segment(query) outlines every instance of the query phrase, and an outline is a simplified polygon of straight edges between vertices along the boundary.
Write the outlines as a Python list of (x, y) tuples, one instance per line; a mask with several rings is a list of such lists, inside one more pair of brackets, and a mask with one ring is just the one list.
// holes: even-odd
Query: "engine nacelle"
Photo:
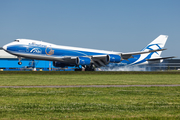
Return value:
[(90, 65), (91, 59), (87, 57), (77, 57), (76, 62), (77, 65)]
[(57, 61), (53, 61), (53, 66), (56, 67), (60, 67), (64, 68), (65, 67), (70, 67), (68, 66), (72, 67), (76, 65), (74, 65), (65, 63), (63, 63)]
[(121, 60), (121, 56), (117, 55), (116, 55), (111, 54), (107, 55), (107, 62), (110, 63), (119, 63)]

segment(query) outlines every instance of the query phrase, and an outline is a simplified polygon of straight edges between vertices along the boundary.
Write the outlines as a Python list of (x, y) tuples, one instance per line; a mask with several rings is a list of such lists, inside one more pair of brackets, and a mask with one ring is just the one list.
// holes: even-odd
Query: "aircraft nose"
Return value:
[(7, 45), (4, 45), (3, 48), (5, 50), (7, 50)]

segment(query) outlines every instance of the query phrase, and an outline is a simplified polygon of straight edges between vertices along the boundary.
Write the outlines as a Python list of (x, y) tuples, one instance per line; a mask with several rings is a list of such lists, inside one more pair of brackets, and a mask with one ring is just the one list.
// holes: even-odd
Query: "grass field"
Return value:
[(180, 84), (180, 72), (31, 72), (25, 71), (23, 72), (0, 72), (0, 84), (1, 86), (20, 85), (67, 85), (153, 85), (160, 84), (158, 85), (167, 84)]
[(0, 104), (0, 118), (3, 119), (113, 119), (111, 118), (118, 119), (180, 119), (180, 87), (152, 87), (148, 88), (140, 87), (130, 87), (128, 88), (44, 88), (6, 88), (0, 89), (0, 97), (1, 95)]
[[(138, 87), (116, 88), (111, 87), (109, 88), (0, 88), (0, 119), (24, 119), (86, 119), (150, 119), (154, 120), (155, 119), (180, 119), (180, 87)], [(119, 85), (124, 84), (131, 85), (142, 84), (179, 84), (180, 78), (180, 72), (0, 72), (0, 86), (7, 85), (86, 85), (117, 84)]]

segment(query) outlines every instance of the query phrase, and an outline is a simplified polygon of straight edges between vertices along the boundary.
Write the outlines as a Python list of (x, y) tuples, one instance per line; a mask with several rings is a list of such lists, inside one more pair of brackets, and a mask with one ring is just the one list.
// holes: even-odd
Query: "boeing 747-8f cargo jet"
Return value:
[(153, 41), (145, 47), (145, 48), (138, 52), (122, 53), (124, 52), (116, 52), (100, 50), (90, 49), (75, 47), (57, 45), (45, 42), (35, 40), (25, 39), (17, 39), (10, 43), (3, 46), (3, 48), (5, 51), (18, 57), (19, 61), (18, 64), (20, 65), (22, 64), (21, 59), (22, 57), (27, 58), (40, 60), (44, 60), (53, 61), (53, 65), (56, 67), (62, 67), (75, 66), (80, 68), (78, 69), (81, 69), (80, 65), (81, 66), (85, 68), (85, 70), (90, 71), (94, 70), (95, 66), (97, 68), (103, 66), (105, 66), (110, 63), (121, 63), (125, 65), (147, 64), (149, 60), (150, 61), (162, 59), (166, 59), (161, 57), (160, 56), (162, 51), (165, 50), (164, 47), (168, 37), (167, 35), (161, 35), (158, 37)]

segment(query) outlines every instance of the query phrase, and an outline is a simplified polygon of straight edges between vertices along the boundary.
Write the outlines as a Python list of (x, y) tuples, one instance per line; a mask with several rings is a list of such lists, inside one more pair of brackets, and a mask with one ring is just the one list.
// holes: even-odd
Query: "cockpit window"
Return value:
[(19, 42), (19, 40), (14, 40), (15, 42)]

